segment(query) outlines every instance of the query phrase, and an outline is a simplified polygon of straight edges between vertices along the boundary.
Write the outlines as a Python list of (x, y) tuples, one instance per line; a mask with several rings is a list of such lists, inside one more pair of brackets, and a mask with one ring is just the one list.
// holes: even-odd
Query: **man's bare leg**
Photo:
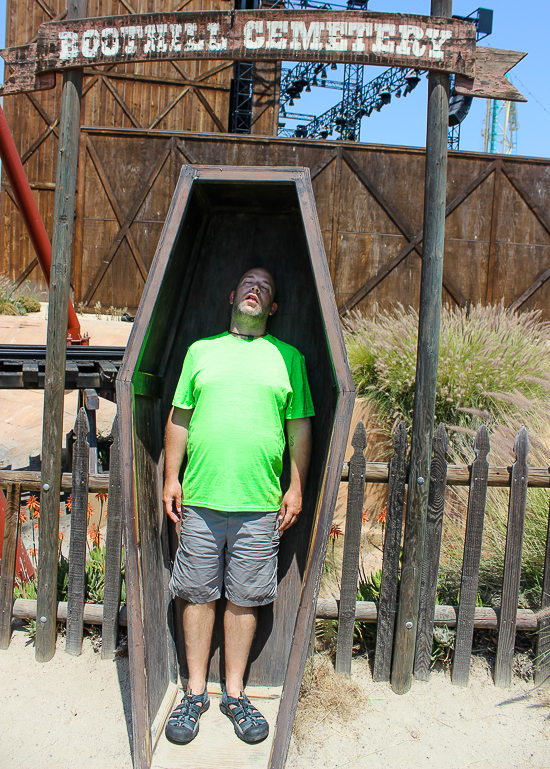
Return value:
[(238, 698), (244, 689), (243, 679), (253, 639), (255, 634), (257, 621), (257, 609), (253, 607), (244, 607), (234, 604), (227, 600), (224, 618), (226, 691), (228, 696)]
[(189, 674), (188, 689), (193, 695), (201, 696), (205, 690), (207, 670), (210, 653), (212, 634), (214, 625), (216, 600), (202, 604), (186, 603), (183, 612), (183, 627), (187, 662)]

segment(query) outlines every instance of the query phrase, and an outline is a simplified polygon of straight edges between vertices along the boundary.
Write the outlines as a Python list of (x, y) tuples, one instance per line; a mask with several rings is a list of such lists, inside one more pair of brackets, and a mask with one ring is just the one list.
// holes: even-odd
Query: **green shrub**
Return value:
[(39, 312), (41, 308), (40, 302), (36, 298), (29, 296), (19, 296), (17, 302), (22, 305), (26, 312), (30, 313)]
[[(472, 427), (482, 421), (491, 424), (502, 414), (521, 412), (525, 399), (545, 399), (550, 394), (550, 323), (540, 322), (540, 313), (536, 311), (522, 314), (513, 313), (502, 306), (486, 307), (480, 305), (469, 308), (444, 308), (442, 314), (435, 414), (436, 421), (458, 427)], [(418, 314), (415, 310), (398, 305), (392, 312), (382, 312), (369, 319), (356, 313), (346, 323), (345, 336), (348, 355), (358, 395), (367, 397), (378, 405), (383, 415), (394, 424), (403, 419), (410, 426), (412, 419), (415, 384)]]
[[(446, 423), (451, 446), (447, 457), (449, 464), (470, 464), (475, 456), (473, 446), (476, 431), (482, 423), (489, 428), (491, 451), (488, 458), (490, 465), (510, 466), (514, 461), (513, 444), (520, 427), (525, 424), (530, 440), (530, 466), (548, 467), (550, 463), (550, 323), (540, 321), (540, 312), (516, 314), (500, 306), (488, 307), (477, 306), (466, 309), (444, 309), (442, 313), (435, 413), (436, 423)], [(354, 315), (346, 324), (345, 335), (349, 359), (358, 393), (375, 403), (389, 430), (402, 418), (409, 426), (412, 421), (415, 379), (418, 313), (398, 305), (393, 312), (378, 313), (372, 319)], [(507, 523), (509, 488), (488, 488), (478, 598), (483, 605), (499, 606), (501, 594)], [(548, 520), (548, 490), (531, 488), (528, 492), (522, 558), (520, 605), (538, 608), (540, 602)], [(458, 604), (461, 575), (468, 488), (455, 486), (447, 489), (438, 594), (440, 602)]]

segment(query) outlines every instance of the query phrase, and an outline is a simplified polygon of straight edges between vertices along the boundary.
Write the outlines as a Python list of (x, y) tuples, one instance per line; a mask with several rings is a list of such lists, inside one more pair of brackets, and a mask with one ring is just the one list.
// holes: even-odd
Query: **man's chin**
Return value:
[(262, 308), (259, 303), (251, 303), (244, 301), (239, 304), (237, 309), (244, 315), (251, 317), (258, 317), (262, 315)]

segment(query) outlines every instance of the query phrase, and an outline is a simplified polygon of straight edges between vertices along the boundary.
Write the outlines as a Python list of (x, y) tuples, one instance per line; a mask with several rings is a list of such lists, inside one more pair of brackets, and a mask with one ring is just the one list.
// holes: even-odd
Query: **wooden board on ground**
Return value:
[(178, 746), (171, 743), (165, 738), (163, 731), (159, 738), (151, 769), (190, 769), (196, 766), (202, 769), (220, 769), (221, 763), (225, 769), (244, 769), (267, 766), (270, 754), (282, 687), (247, 687), (247, 695), (265, 717), (270, 725), (270, 732), (266, 740), (256, 745), (247, 745), (236, 736), (231, 722), (219, 709), (221, 694), (219, 688), (209, 687), (211, 703), (209, 711), (201, 717), (199, 733), (195, 740), (186, 746)]

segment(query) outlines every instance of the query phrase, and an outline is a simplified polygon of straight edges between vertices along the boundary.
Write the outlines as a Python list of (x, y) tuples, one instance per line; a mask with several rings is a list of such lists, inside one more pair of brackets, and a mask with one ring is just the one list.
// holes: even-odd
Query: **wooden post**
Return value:
[(448, 447), (448, 440), (444, 425), (440, 423), (433, 438), (433, 460), (431, 464), (426, 532), (422, 570), (421, 587), (414, 667), (414, 677), (419, 680), (428, 681), (430, 672), (437, 588), (437, 582), (440, 558), (447, 473), (447, 465), (445, 457)]
[(85, 599), (85, 578), (88, 494), (89, 482), (89, 446), (87, 440), (89, 426), (84, 407), (80, 407), (75, 426), (76, 440), (73, 457), (73, 482), (71, 514), (69, 563), (68, 597), (66, 653), (76, 656), (81, 655), (83, 632), (83, 618)]
[(468, 682), (470, 665), (480, 564), (489, 467), (487, 457), (490, 447), (489, 437), (485, 426), (481, 426), (477, 434), (474, 447), (476, 458), (472, 465), (464, 546), (458, 617), (452, 671), (452, 684), (466, 686)]
[(494, 674), (495, 685), (499, 687), (509, 687), (511, 683), (517, 619), (517, 609), (520, 585), (522, 550), (529, 469), (527, 463), (527, 456), (529, 452), (529, 443), (526, 428), (522, 427), (517, 436), (513, 448), (516, 458), (512, 468), (504, 564), (503, 581), (497, 650)]
[(9, 484), (7, 491), (7, 500), (1, 566), (0, 591), (0, 649), (4, 650), (8, 648), (10, 644), (14, 583), (16, 568), (16, 560), (21, 489), (20, 484)]
[(110, 451), (107, 531), (106, 538), (104, 604), (102, 635), (102, 648), (101, 655), (103, 659), (110, 659), (114, 658), (117, 645), (120, 595), (121, 596), (121, 566), (122, 532), (121, 479), (118, 417), (116, 415), (112, 427), (113, 442)]
[(98, 470), (97, 427), (97, 422), (96, 413), (99, 408), (99, 397), (97, 393), (94, 389), (86, 389), (79, 391), (79, 404), (84, 406), (88, 420), (89, 430), (88, 442), (89, 446), (89, 474), (96, 474)]
[[(402, 694), (408, 691), (411, 685), (417, 628), (423, 554), (427, 512), (438, 362), (445, 223), (449, 75), (430, 71), (429, 78), (425, 181), (424, 226), (417, 361), (408, 494), (399, 603), (396, 627), (394, 659), (391, 682), (394, 692)], [(452, 14), (452, 0), (431, 0), (431, 15), (450, 18)]]
[[(49, 296), (42, 452), (41, 503), (41, 520), (40, 524), (36, 636), (35, 656), (38, 662), (48, 662), (55, 654), (60, 485), (65, 373), (70, 277), (77, 173), (82, 83), (82, 70), (67, 70), (63, 77), (53, 230), (51, 274)], [(86, 17), (87, 0), (68, 0), (67, 20)]]
[(408, 448), (405, 422), (401, 421), (396, 429), (393, 440), (394, 454), (390, 463), (386, 525), (383, 549), (382, 575), (379, 602), (375, 656), (373, 675), (373, 681), (389, 681), (390, 677), (393, 642), (395, 623), (401, 541), (403, 529), (403, 517), (406, 479), (407, 473), (406, 453)]
[(354, 452), (349, 464), (349, 482), (346, 518), (346, 527), (343, 558), (337, 646), (335, 668), (336, 672), (350, 677), (356, 601), (363, 505), (365, 490), (365, 478), (366, 460), (363, 452), (367, 444), (365, 426), (360, 420), (356, 427), (352, 441)]
[[(535, 662), (535, 673), (534, 678), (535, 686), (550, 686), (550, 616), (546, 616), (539, 619), (537, 645), (537, 652)], [(541, 603), (541, 610), (550, 609), (550, 513), (549, 515), (547, 534)]]

